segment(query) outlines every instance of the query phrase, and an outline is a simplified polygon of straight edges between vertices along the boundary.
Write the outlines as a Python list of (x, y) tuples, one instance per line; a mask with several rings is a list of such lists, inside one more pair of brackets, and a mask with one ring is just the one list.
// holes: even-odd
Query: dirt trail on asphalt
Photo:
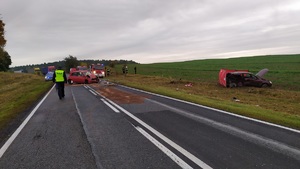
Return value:
[(119, 104), (138, 104), (143, 103), (146, 98), (145, 96), (129, 93), (128, 92), (117, 89), (114, 85), (104, 83), (100, 83), (94, 84), (96, 83), (89, 85), (92, 87), (98, 92), (102, 95), (111, 100)]

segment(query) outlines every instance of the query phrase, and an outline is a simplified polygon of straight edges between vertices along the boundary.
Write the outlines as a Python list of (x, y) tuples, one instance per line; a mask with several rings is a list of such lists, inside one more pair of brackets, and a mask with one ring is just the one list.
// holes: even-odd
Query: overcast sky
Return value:
[(13, 63), (11, 66), (17, 66), (31, 64), (38, 64), (59, 61), (70, 55), (74, 56), (78, 59), (120, 59), (133, 60), (140, 63), (168, 62), (214, 58), (276, 54), (300, 54), (300, 0), (294, 0), (25, 0), (0, 0), (0, 16), (5, 24), (5, 37), (7, 41), (5, 48), (10, 55)]

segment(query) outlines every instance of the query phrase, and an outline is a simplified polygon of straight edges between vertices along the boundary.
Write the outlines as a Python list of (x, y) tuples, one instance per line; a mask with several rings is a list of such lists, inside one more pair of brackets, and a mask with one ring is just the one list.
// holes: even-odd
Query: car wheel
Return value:
[(85, 84), (88, 84), (88, 80), (85, 80)]
[(69, 84), (73, 84), (73, 81), (69, 79), (68, 82)]
[(264, 84), (261, 85), (262, 88), (268, 87), (268, 85), (264, 83)]
[(236, 83), (230, 83), (229, 86), (230, 88), (237, 87)]

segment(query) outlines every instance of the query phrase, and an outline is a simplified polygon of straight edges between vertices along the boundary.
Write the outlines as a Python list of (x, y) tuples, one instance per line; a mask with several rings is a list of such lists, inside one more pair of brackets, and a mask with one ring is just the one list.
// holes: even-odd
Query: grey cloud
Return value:
[(189, 0), (185, 1), (179, 0), (166, 1), (154, 0), (143, 1), (135, 0), (113, 0), (109, 1), (99, 0), (88, 0), (84, 1), (72, 0), (61, 1), (35, 0), (24, 1), (20, 0), (3, 0), (0, 10), (5, 24), (7, 42), (6, 49), (12, 57), (13, 65), (18, 65), (56, 61), (62, 59), (70, 54), (80, 59), (124, 59), (133, 60), (143, 63), (171, 61), (177, 61), (218, 57), (233, 57), (240, 54), (246, 55), (261, 54), (300, 53), (298, 48), (300, 32), (300, 3), (296, 0), (279, 1), (269, 0), (260, 1), (256, 0), (248, 1), (229, 0), (225, 1), (213, 0)]

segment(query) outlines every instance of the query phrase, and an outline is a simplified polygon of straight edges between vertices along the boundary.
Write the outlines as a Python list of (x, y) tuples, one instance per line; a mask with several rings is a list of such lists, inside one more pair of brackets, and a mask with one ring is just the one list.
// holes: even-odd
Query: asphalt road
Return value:
[(66, 86), (66, 96), (63, 100), (59, 100), (56, 92), (53, 88), (28, 118), (28, 121), (20, 131), (16, 138), (8, 141), (0, 150), (0, 168), (6, 169), (25, 168), (107, 168), (126, 168), (130, 169), (155, 168), (214, 168), (245, 169), (249, 168), (300, 169), (300, 131), (234, 115), (230, 113), (209, 108), (198, 105), (140, 91), (122, 86), (114, 86), (103, 84)]

